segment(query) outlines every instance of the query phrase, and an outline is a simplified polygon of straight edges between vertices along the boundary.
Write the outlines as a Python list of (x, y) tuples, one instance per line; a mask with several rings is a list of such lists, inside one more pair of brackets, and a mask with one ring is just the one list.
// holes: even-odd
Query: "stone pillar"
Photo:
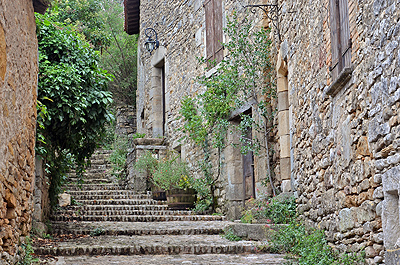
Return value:
[[(226, 198), (228, 202), (227, 209), (227, 219), (236, 219), (240, 218), (241, 213), (241, 209), (243, 206), (244, 195), (243, 182), (243, 173), (242, 156), (240, 152), (240, 148), (237, 148), (232, 145), (228, 145), (225, 149), (226, 174), (227, 175)], [(226, 136), (228, 137), (227, 142), (231, 142), (236, 144), (240, 144), (239, 139), (241, 133), (237, 132), (230, 133)]]
[(146, 193), (147, 188), (147, 172), (140, 171), (135, 168), (135, 164), (136, 160), (146, 153), (147, 151), (151, 151), (158, 155), (159, 158), (165, 157), (167, 148), (164, 144), (163, 146), (164, 139), (156, 138), (138, 138), (133, 140), (134, 145), (133, 149), (129, 150), (127, 158), (127, 167), (128, 173), (125, 184), (127, 189), (133, 190), (137, 193), (141, 194)]
[(278, 131), (280, 146), (280, 181), (282, 181), (282, 192), (290, 192), (291, 190), (290, 180), (291, 176), (290, 149), (290, 139), (289, 116), (289, 109), (288, 84), (287, 74), (288, 72), (286, 62), (282, 59), (281, 50), (278, 55), (277, 66), (276, 65), (277, 75), (277, 83), (278, 105)]
[(45, 175), (43, 162), (42, 157), (36, 156), (35, 161), (35, 176), (34, 199), (34, 204), (33, 221), (32, 226), (33, 232), (41, 236), (43, 233), (47, 233), (47, 227), (44, 223), (47, 217), (49, 210), (50, 205), (48, 193), (49, 185), (49, 181)]

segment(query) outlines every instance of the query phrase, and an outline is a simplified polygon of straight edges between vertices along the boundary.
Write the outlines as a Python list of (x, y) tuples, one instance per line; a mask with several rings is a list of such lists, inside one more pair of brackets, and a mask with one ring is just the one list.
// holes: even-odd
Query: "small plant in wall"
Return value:
[[(199, 59), (200, 63), (206, 66), (206, 71), (213, 69), (214, 74), (200, 76), (195, 80), (205, 89), (197, 95), (184, 97), (181, 103), (182, 107), (180, 112), (184, 120), (183, 129), (189, 139), (202, 148), (205, 154), (201, 167), (205, 176), (205, 181), (209, 186), (208, 193), (212, 198), (216, 181), (219, 177), (221, 164), (221, 152), (229, 143), (241, 148), (241, 152), (245, 154), (251, 151), (258, 155), (262, 147), (269, 151), (268, 137), (271, 127), (274, 111), (271, 106), (271, 101), (276, 95), (274, 80), (271, 74), (270, 50), (271, 46), (270, 30), (262, 28), (257, 30), (257, 26), (249, 18), (247, 14), (241, 19), (235, 12), (232, 19), (227, 18), (227, 26), (224, 30), (228, 41), (222, 45), (227, 52), (227, 56), (217, 65), (207, 66), (207, 61), (203, 58)], [(212, 165), (210, 158), (210, 154), (214, 147), (219, 157), (217, 173), (211, 171)], [(226, 141), (228, 133), (239, 132), (240, 143), (230, 143)], [(271, 179), (269, 167), (269, 152), (266, 151), (268, 177)], [(229, 121), (237, 111), (236, 119), (240, 121), (235, 123)], [(248, 136), (249, 129), (253, 131), (252, 138)], [(211, 198), (211, 204), (215, 204), (215, 200)], [(242, 112), (238, 110), (249, 110)]]

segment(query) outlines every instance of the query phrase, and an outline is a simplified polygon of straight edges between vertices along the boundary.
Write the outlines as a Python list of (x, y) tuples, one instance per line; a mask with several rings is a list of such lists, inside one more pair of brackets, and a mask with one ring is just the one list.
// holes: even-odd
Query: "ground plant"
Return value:
[(275, 198), (261, 199), (256, 199), (252, 198), (245, 202), (245, 206), (242, 212), (241, 222), (245, 223), (264, 222), (276, 224), (287, 224), (291, 222), (295, 219), (297, 215), (296, 210), (296, 201), (294, 197), (290, 197), (281, 199)]
[(333, 251), (331, 247), (328, 245), (324, 231), (316, 229), (308, 228), (297, 221), (292, 221), (288, 226), (281, 228), (278, 232), (274, 234), (270, 242), (270, 250), (279, 253), (287, 253), (288, 260), (287, 264), (300, 265), (358, 265), (365, 264), (365, 255), (363, 252), (357, 253), (345, 253), (341, 254)]
[[(180, 112), (184, 121), (183, 130), (186, 134), (187, 138), (200, 147), (204, 154), (203, 162), (199, 165), (204, 174), (203, 184), (208, 188), (206, 198), (211, 203), (207, 207), (215, 208), (216, 200), (214, 196), (215, 186), (221, 171), (221, 153), (228, 144), (232, 144), (241, 149), (241, 153), (245, 154), (251, 151), (258, 155), (261, 148), (269, 150), (267, 136), (270, 129), (266, 127), (271, 120), (273, 115), (271, 107), (271, 99), (276, 95), (274, 82), (271, 74), (270, 51), (271, 41), (269, 37), (270, 29), (259, 29), (247, 15), (239, 18), (235, 12), (232, 18), (227, 17), (227, 27), (223, 30), (227, 36), (228, 41), (222, 44), (228, 55), (217, 65), (213, 62), (209, 62), (204, 58), (199, 59), (200, 64), (205, 66), (205, 71), (212, 70), (216, 72), (210, 76), (202, 75), (195, 80), (200, 86), (198, 95), (184, 97), (181, 103), (182, 107)], [(235, 123), (228, 121), (234, 111), (242, 108), (245, 106), (251, 106), (251, 113), (244, 112), (238, 115), (239, 122)], [(228, 133), (239, 132), (239, 143), (230, 143), (226, 141)], [(210, 158), (212, 151), (216, 149), (217, 162), (213, 164)], [(247, 137), (249, 129), (256, 131), (251, 138)], [(267, 176), (270, 173), (268, 161)], [(269, 151), (266, 155), (269, 162)]]

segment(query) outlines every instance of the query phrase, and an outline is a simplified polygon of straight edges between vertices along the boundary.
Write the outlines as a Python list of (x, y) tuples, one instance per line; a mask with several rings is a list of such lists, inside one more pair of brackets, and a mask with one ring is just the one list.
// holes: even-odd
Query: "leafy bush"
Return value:
[(365, 260), (364, 257), (364, 253), (354, 254), (356, 253), (347, 253), (340, 255), (332, 250), (328, 244), (325, 235), (323, 231), (314, 229), (307, 229), (304, 225), (294, 222), (281, 229), (274, 235), (270, 243), (272, 252), (285, 253), (290, 253), (292, 261), (288, 264), (307, 265), (329, 265), (333, 264), (338, 265), (359, 265), (364, 264)]
[(77, 165), (78, 176), (82, 176), (83, 169), (91, 162), (88, 160), (101, 140), (105, 130), (105, 124), (109, 123), (113, 118), (107, 107), (112, 103), (111, 93), (107, 91), (108, 83), (113, 77), (98, 66), (99, 53), (94, 51), (81, 35), (66, 25), (52, 21), (51, 15), (36, 14), (37, 31), (39, 51), (38, 97), (41, 101), (40, 109), (43, 114), (38, 116), (38, 132), (37, 151), (47, 162), (46, 169), (51, 179), (50, 193), (53, 205), (56, 205), (59, 189), (66, 177), (66, 173), (70, 170), (73, 164)]
[(32, 243), (31, 239), (28, 237), (26, 237), (24, 242), (21, 245), (22, 252), (21, 250), (22, 259), (18, 262), (18, 265), (29, 265), (35, 262), (38, 262), (39, 260), (38, 258), (33, 256), (34, 252), (33, 250)]
[(234, 234), (233, 229), (230, 227), (224, 229), (224, 233), (220, 235), (230, 241), (241, 241), (242, 239), (242, 238)]
[(289, 198), (281, 199), (274, 198), (266, 200), (264, 199), (256, 199), (252, 198), (247, 201), (244, 209), (242, 213), (243, 214), (241, 220), (244, 223), (252, 223), (257, 220), (263, 222), (278, 224), (287, 224), (294, 220), (296, 216), (296, 202), (294, 196)]
[(114, 151), (110, 154), (109, 159), (112, 165), (112, 174), (116, 176), (120, 176), (123, 172), (125, 168), (128, 151), (129, 146), (128, 137), (126, 136), (117, 136), (115, 140), (112, 145), (112, 150)]

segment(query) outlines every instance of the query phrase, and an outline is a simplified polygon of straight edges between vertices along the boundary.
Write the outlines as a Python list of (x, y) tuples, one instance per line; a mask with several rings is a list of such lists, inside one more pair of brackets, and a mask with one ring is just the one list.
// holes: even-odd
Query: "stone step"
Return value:
[(200, 215), (163, 215), (159, 216), (147, 215), (126, 215), (122, 216), (118, 215), (114, 216), (95, 216), (91, 215), (91, 216), (87, 215), (83, 216), (58, 215), (51, 218), (55, 221), (90, 221), (113, 222), (158, 222), (181, 221), (213, 221), (224, 220), (224, 217), (220, 216)]
[(68, 191), (69, 194), (73, 196), (83, 196), (81, 195), (88, 196), (94, 196), (103, 195), (114, 196), (121, 195), (134, 196), (135, 198), (146, 199), (150, 199), (153, 197), (152, 196), (145, 194), (138, 194), (135, 192), (131, 190), (75, 190), (73, 191)]
[(114, 211), (112, 210), (121, 211), (131, 211), (135, 210), (146, 211), (146, 210), (151, 211), (163, 211), (168, 210), (168, 205), (166, 204), (162, 204), (158, 205), (159, 204), (155, 205), (74, 205), (66, 207), (66, 210), (74, 211), (75, 212), (81, 209), (83, 211)]
[(269, 265), (288, 264), (288, 263), (284, 255), (276, 254), (270, 254), (260, 253), (254, 254), (248, 253), (250, 254), (213, 254), (195, 255), (191, 254), (169, 255), (145, 255), (125, 256), (118, 255), (86, 256), (50, 257), (38, 257), (44, 261), (39, 264), (56, 265), (67, 264), (72, 265), (85, 264), (108, 265), (112, 264), (127, 265), (149, 265), (194, 264), (200, 264), (215, 265), (226, 264), (243, 265), (256, 264)]
[(166, 204), (166, 202), (146, 199), (118, 199), (114, 200), (108, 199), (110, 200), (93, 200), (89, 199), (87, 200), (74, 200), (78, 203), (76, 204), (91, 205), (149, 205)]
[[(89, 178), (85, 178), (83, 181), (84, 184), (112, 184), (113, 182), (113, 180), (104, 178), (103, 179), (97, 178), (92, 178), (94, 179)], [(70, 178), (68, 180), (73, 182), (77, 182), (80, 180), (76, 178)]]
[(150, 199), (148, 198), (143, 198), (143, 196), (137, 195), (129, 195), (125, 194), (113, 195), (93, 195), (83, 194), (81, 195), (73, 195), (73, 198), (76, 200), (114, 200), (133, 199)]
[(74, 191), (81, 190), (89, 191), (90, 190), (125, 190), (125, 187), (114, 184), (84, 184), (80, 185), (74, 184), (68, 184), (70, 185), (65, 185), (63, 188), (66, 190)]
[(66, 222), (57, 221), (52, 223), (53, 234), (58, 235), (64, 234), (81, 235), (87, 235), (95, 232), (96, 231), (100, 232), (104, 235), (196, 235), (200, 234), (209, 235), (216, 235), (222, 233), (225, 228), (233, 224), (232, 222), (226, 221), (181, 221), (159, 222), (148, 223), (142, 222)]
[(170, 235), (128, 236), (112, 236), (104, 235), (106, 236), (86, 237), (61, 241), (56, 243), (56, 246), (44, 246), (39, 248), (34, 247), (35, 255), (41, 255), (64, 256), (91, 255), (145, 255), (166, 254), (170, 255), (175, 254), (228, 254), (251, 253), (257, 252), (257, 246), (261, 243), (249, 241), (239, 241), (233, 242), (223, 238), (218, 235)]
[(169, 216), (179, 215), (183, 216), (185, 215), (189, 215), (194, 214), (190, 211), (177, 211), (167, 210), (163, 211), (155, 210), (116, 210), (112, 209), (114, 210), (103, 211), (103, 210), (98, 211), (82, 210), (61, 210), (56, 213), (55, 216), (62, 215), (66, 215), (71, 216), (75, 215), (80, 216), (115, 216), (119, 215), (120, 216), (137, 215), (141, 216), (143, 215), (154, 216), (171, 215)]

